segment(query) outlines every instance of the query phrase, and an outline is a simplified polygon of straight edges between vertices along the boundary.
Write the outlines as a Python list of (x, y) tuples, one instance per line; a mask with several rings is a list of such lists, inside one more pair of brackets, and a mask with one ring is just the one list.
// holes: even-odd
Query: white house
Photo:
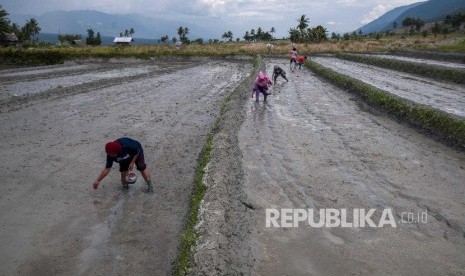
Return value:
[(135, 40), (131, 37), (115, 37), (114, 41), (113, 42), (117, 45), (131, 45), (131, 43)]

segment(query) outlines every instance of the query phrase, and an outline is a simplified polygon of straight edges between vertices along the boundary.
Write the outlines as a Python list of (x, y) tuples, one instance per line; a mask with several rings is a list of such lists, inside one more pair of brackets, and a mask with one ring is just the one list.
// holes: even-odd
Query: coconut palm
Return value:
[(298, 23), (299, 23), (297, 27), (300, 31), (301, 37), (302, 40), (306, 39), (304, 37), (304, 33), (306, 29), (309, 25), (309, 19), (304, 15), (303, 15), (299, 18), (301, 19), (297, 19)]
[(35, 36), (38, 35), (41, 29), (36, 19), (32, 18), (30, 18), (22, 28), (21, 31), (21, 36), (24, 41), (30, 40), (31, 42), (35, 40)]

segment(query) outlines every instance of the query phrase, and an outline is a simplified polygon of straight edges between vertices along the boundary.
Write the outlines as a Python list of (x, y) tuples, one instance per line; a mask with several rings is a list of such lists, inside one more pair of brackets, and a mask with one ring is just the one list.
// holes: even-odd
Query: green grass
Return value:
[[(110, 46), (62, 47), (50, 46), (20, 49), (12, 48), (0, 48), (0, 63), (16, 65), (36, 65), (61, 63), (66, 60), (85, 58), (126, 58), (130, 57), (147, 59), (147, 58), (164, 56), (171, 57), (192, 57), (196, 56), (221, 57), (236, 55), (246, 55), (250, 56), (261, 55), (281, 55), (288, 56), (291, 45), (289, 40), (272, 41), (273, 48), (269, 48), (265, 45), (269, 42), (258, 42), (254, 43), (242, 42), (195, 45), (186, 45), (179, 49), (171, 45), (136, 45), (127, 47), (123, 46)], [(344, 40), (338, 41), (330, 40), (320, 43), (294, 43), (301, 55), (309, 55), (321, 53), (334, 53), (349, 52), (366, 53), (384, 51), (396, 51), (416, 49), (421, 50), (465, 53), (465, 41), (463, 33), (455, 35), (450, 35), (445, 38), (441, 36), (436, 38), (432, 37), (410, 36), (402, 39), (396, 36), (392, 37), (385, 37), (379, 40), (371, 38), (366, 38), (354, 40)]]
[[(174, 275), (184, 275), (188, 274), (194, 247), (198, 239), (198, 234), (195, 229), (199, 218), (199, 209), (207, 188), (203, 181), (205, 174), (205, 169), (210, 161), (213, 148), (213, 143), (214, 133), (218, 132), (219, 125), (226, 112), (233, 95), (243, 91), (239, 89), (243, 85), (239, 85), (237, 89), (231, 92), (224, 100), (220, 110), (220, 114), (214, 123), (207, 137), (207, 139), (203, 149), (200, 155), (193, 182), (193, 189), (188, 209), (186, 222), (182, 231), (178, 251), (177, 257), (173, 264)], [(254, 75), (257, 71), (259, 61), (257, 57), (254, 60), (254, 68), (250, 76), (244, 82), (249, 81), (252, 75)]]
[(344, 53), (340, 53), (336, 55), (339, 58), (352, 61), (363, 63), (405, 72), (435, 79), (450, 81), (458, 83), (465, 83), (465, 72), (461, 70), (457, 70), (428, 65), (424, 64), (416, 63), (393, 59), (379, 58), (381, 57), (365, 56), (360, 54), (356, 55)]
[(465, 150), (465, 120), (448, 114), (439, 110), (429, 107), (414, 103), (376, 88), (361, 81), (336, 72), (328, 68), (322, 66), (310, 60), (305, 63), (313, 71), (330, 81), (336, 85), (357, 95), (368, 104), (387, 113), (387, 114), (427, 132), (447, 144), (452, 145), (462, 150)]

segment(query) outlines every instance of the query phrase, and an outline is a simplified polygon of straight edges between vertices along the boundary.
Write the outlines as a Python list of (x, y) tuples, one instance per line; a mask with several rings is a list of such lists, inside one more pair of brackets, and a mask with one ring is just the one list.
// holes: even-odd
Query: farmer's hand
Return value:
[(134, 165), (134, 164), (132, 161), (129, 165), (128, 169), (130, 170), (128, 171), (133, 171)]
[(99, 181), (95, 181), (93, 184), (93, 189), (97, 189), (99, 185)]

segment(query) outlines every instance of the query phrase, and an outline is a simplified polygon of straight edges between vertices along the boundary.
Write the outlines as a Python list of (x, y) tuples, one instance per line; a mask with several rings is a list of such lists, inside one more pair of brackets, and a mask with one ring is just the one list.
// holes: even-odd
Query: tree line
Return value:
[(14, 33), (20, 42), (33, 44), (38, 42), (38, 35), (41, 29), (36, 19), (32, 18), (26, 21), (26, 22), (23, 26), (19, 26), (19, 25), (15, 23), (11, 23), (8, 18), (9, 13), (0, 5), (0, 36), (5, 36), (5, 34)]

